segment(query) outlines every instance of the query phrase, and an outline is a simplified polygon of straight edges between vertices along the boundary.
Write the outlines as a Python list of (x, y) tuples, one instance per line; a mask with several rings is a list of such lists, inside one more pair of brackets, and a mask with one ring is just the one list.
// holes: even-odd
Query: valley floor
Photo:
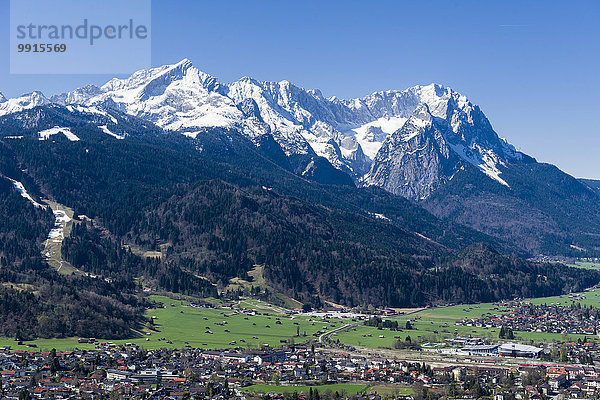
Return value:
[[(383, 318), (398, 321), (399, 329), (395, 331), (365, 325), (366, 314), (314, 313), (292, 314), (289, 310), (254, 299), (246, 299), (225, 303), (215, 301), (213, 308), (199, 307), (186, 300), (174, 300), (168, 297), (152, 295), (150, 299), (164, 304), (164, 308), (148, 309), (145, 314), (155, 323), (135, 333), (133, 338), (108, 341), (117, 344), (133, 343), (147, 349), (188, 347), (206, 349), (242, 348), (246, 349), (273, 348), (312, 341), (319, 342), (325, 337), (336, 343), (366, 349), (394, 349), (396, 343), (410, 337), (411, 342), (432, 349), (443, 346), (444, 340), (457, 336), (476, 337), (493, 342), (499, 340), (499, 328), (472, 324), (468, 320), (479, 318), (483, 315), (507, 315), (515, 310), (511, 303), (487, 303), (429, 308), (402, 311), (397, 315)], [(12, 338), (0, 338), (0, 346), (10, 346), (15, 350), (41, 349), (46, 350), (95, 349), (95, 343), (80, 343), (78, 338), (39, 339), (25, 342), (20, 345)], [(556, 296), (526, 300), (527, 304), (567, 306), (579, 304), (583, 307), (600, 307), (600, 289), (592, 289), (580, 294)], [(515, 330), (513, 341), (532, 344), (570, 341), (597, 340), (599, 336), (579, 333), (528, 332)], [(96, 338), (96, 342), (108, 342), (100, 338)], [(405, 329), (408, 320), (412, 329)]]

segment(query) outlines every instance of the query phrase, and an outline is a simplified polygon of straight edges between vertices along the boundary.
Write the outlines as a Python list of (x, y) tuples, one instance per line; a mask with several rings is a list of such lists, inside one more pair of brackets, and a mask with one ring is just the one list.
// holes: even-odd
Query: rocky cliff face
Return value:
[(523, 159), (523, 155), (515, 150), (513, 146), (498, 137), (485, 116), (478, 107), (467, 101), (465, 97), (449, 89), (434, 85), (422, 89), (421, 94), (422, 101), (399, 130), (388, 136), (377, 154), (369, 172), (361, 179), (362, 184), (380, 186), (391, 192), (416, 200), (421, 200), (430, 196), (435, 190), (449, 181), (467, 163), (473, 165), (490, 178), (505, 186), (510, 186), (502, 177), (502, 169)]
[(436, 123), (427, 106), (423, 104), (418, 107), (402, 128), (395, 132), (386, 139), (378, 153), (369, 172), (363, 179), (361, 183), (368, 186), (373, 185), (381, 187), (395, 194), (414, 199), (425, 199), (440, 186), (446, 183), (461, 166), (461, 159), (452, 149), (444, 137), (439, 121)]
[[(224, 84), (194, 67), (188, 59), (179, 63), (137, 72), (127, 79), (113, 79), (101, 87), (89, 86), (54, 97), (50, 101), (62, 104), (79, 104), (112, 108), (146, 119), (168, 130), (195, 136), (205, 127), (225, 127), (237, 129), (253, 139), (269, 133), (287, 155), (309, 155), (323, 157), (334, 167), (363, 182), (393, 189), (394, 193), (406, 193), (412, 198), (419, 198), (447, 178), (443, 176), (433, 178), (438, 184), (425, 184), (422, 180), (414, 181), (416, 186), (424, 185), (430, 189), (405, 190), (394, 186), (398, 179), (388, 182), (380, 172), (382, 163), (390, 163), (383, 170), (399, 169), (407, 160), (386, 160), (384, 155), (403, 154), (411, 148), (392, 150), (391, 145), (405, 146), (413, 144), (391, 138), (422, 105), (426, 105), (430, 114), (438, 120), (444, 120), (451, 129), (443, 134), (448, 143), (459, 147), (455, 151), (460, 158), (475, 165), (483, 165), (482, 170), (495, 180), (499, 174), (497, 167), (507, 149), (514, 154), (514, 149), (499, 140), (481, 111), (463, 96), (441, 85), (416, 86), (403, 91), (393, 90), (380, 92), (358, 99), (325, 98), (319, 90), (306, 90), (287, 81), (265, 82), (246, 77), (232, 83)], [(389, 139), (384, 154), (377, 155), (385, 140)], [(409, 178), (413, 173), (407, 172), (399, 174)], [(431, 176), (434, 170), (429, 170), (426, 174)], [(441, 169), (449, 173), (447, 166)]]

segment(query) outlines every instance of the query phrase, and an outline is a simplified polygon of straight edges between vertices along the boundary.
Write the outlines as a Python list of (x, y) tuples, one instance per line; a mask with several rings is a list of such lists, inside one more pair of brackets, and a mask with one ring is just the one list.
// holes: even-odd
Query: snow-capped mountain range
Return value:
[(36, 91), (31, 93), (25, 94), (17, 98), (6, 99), (0, 92), (0, 116), (18, 112), (38, 106), (46, 105), (52, 102), (44, 96), (44, 94), (38, 91)]
[(374, 93), (363, 98), (351, 99), (325, 98), (319, 90), (305, 90), (286, 81), (264, 82), (245, 77), (235, 82), (226, 84), (199, 70), (186, 58), (179, 63), (136, 72), (127, 79), (113, 79), (101, 87), (91, 85), (48, 98), (38, 91), (7, 101), (0, 93), (0, 116), (47, 104), (67, 106), (84, 106), (100, 112), (111, 109), (145, 119), (167, 130), (194, 137), (208, 127), (224, 127), (237, 129), (255, 141), (269, 133), (288, 156), (298, 154), (324, 157), (336, 168), (346, 172), (361, 184), (380, 186), (394, 193), (415, 199), (426, 198), (440, 185), (452, 178), (466, 161), (502, 185), (509, 185), (502, 177), (502, 168), (522, 158), (522, 154), (496, 134), (482, 111), (461, 94), (437, 84)]

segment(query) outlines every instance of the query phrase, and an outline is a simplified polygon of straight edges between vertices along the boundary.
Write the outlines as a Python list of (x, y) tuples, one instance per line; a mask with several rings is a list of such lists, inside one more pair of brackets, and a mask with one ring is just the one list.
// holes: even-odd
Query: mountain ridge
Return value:
[[(168, 130), (194, 135), (199, 127), (238, 127), (251, 138), (270, 132), (287, 154), (314, 154), (324, 157), (335, 167), (357, 178), (366, 172), (385, 138), (401, 127), (417, 106), (425, 101), (434, 110), (443, 110), (446, 97), (456, 97), (462, 107), (470, 104), (466, 97), (438, 84), (418, 85), (405, 90), (392, 90), (375, 92), (362, 98), (350, 99), (324, 98), (318, 89), (304, 89), (284, 80), (279, 82), (261, 81), (246, 77), (230, 83), (222, 83), (216, 78), (197, 69), (187, 58), (178, 63), (139, 71), (124, 79), (115, 78), (100, 87), (91, 85), (35, 102), (26, 96), (17, 100), (22, 108), (0, 107), (0, 115), (51, 102), (62, 104), (101, 105), (147, 119)], [(239, 107), (252, 99), (260, 116), (260, 120), (246, 117)]]
[[(457, 220), (489, 235), (512, 242), (535, 255), (556, 252), (572, 254), (575, 249), (584, 249), (582, 255), (600, 251), (600, 246), (591, 238), (600, 233), (595, 226), (600, 226), (600, 192), (560, 171), (547, 168), (500, 137), (481, 109), (462, 94), (438, 84), (419, 85), (403, 90), (380, 91), (357, 99), (325, 98), (318, 89), (304, 89), (284, 80), (277, 82), (261, 81), (246, 77), (230, 83), (222, 83), (216, 78), (199, 70), (188, 59), (178, 63), (139, 71), (124, 79), (113, 79), (100, 87), (90, 85), (46, 99), (39, 91), (0, 103), (0, 116), (47, 104), (89, 108), (104, 112), (114, 110), (146, 120), (169, 133), (198, 138), (212, 128), (236, 130), (279, 165), (301, 177), (322, 183), (351, 186), (376, 186), (420, 204), (440, 218)], [(503, 213), (501, 204), (512, 207), (514, 213)], [(551, 198), (555, 203), (550, 209), (543, 201)], [(532, 231), (531, 226), (538, 226), (549, 231)], [(552, 180), (551, 186), (544, 179)]]

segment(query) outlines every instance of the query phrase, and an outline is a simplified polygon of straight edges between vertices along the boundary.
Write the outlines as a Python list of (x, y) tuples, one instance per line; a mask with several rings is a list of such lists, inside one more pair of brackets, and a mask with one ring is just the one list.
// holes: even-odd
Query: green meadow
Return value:
[[(510, 312), (510, 309), (495, 303), (484, 303), (480, 304), (460, 305), (446, 307), (430, 308), (408, 315), (393, 317), (394, 320), (398, 320), (400, 328), (404, 328), (407, 320), (411, 320), (412, 330), (391, 331), (386, 329), (381, 330), (363, 325), (355, 327), (347, 331), (334, 334), (332, 338), (349, 345), (373, 348), (393, 348), (395, 340), (405, 340), (409, 335), (413, 343), (427, 343), (440, 342), (455, 335), (485, 337), (492, 339), (498, 339), (499, 334), (498, 329), (464, 326), (456, 326), (454, 322), (468, 318), (476, 318), (488, 313), (500, 315)], [(594, 289), (575, 295), (564, 295), (526, 300), (534, 304), (555, 304), (567, 306), (578, 302), (582, 305), (600, 307), (600, 289)], [(559, 333), (527, 332), (516, 331), (514, 340), (526, 343), (559, 342), (565, 339), (563, 335)], [(566, 339), (571, 340), (583, 339), (585, 335), (569, 335)], [(588, 339), (596, 339), (588, 336)]]
[(389, 385), (378, 385), (376, 386), (372, 386), (365, 392), (370, 393), (376, 393), (382, 395), (392, 395), (407, 396), (411, 395), (415, 392), (412, 388), (408, 387)]
[(412, 388), (403, 386), (391, 385), (376, 385), (376, 386), (361, 384), (325, 384), (327, 385), (307, 386), (300, 386), (254, 385), (243, 388), (242, 391), (261, 393), (308, 393), (310, 389), (317, 390), (321, 393), (328, 391), (349, 394), (347, 395), (377, 393), (381, 395), (398, 395), (407, 396), (413, 393)]
[[(283, 308), (253, 299), (243, 300), (232, 309), (224, 308), (193, 308), (188, 301), (175, 300), (162, 296), (150, 296), (153, 300), (164, 303), (165, 308), (149, 309), (145, 317), (153, 318), (154, 326), (144, 328), (135, 338), (111, 341), (116, 344), (134, 343), (148, 349), (163, 348), (181, 348), (187, 346), (209, 349), (239, 348), (273, 348), (289, 343), (303, 343), (315, 338), (317, 332), (324, 333), (351, 321), (338, 319), (325, 321), (317, 318), (287, 316)], [(411, 320), (412, 330), (393, 331), (360, 325), (354, 327), (347, 331), (334, 333), (331, 338), (350, 345), (372, 348), (392, 348), (396, 339), (404, 340), (409, 335), (413, 342), (421, 343), (440, 342), (455, 335), (498, 338), (498, 330), (494, 328), (483, 328), (454, 325), (457, 320), (478, 317), (485, 313), (502, 314), (511, 310), (494, 303), (483, 303), (445, 307), (427, 308), (415, 313), (393, 317), (403, 329), (407, 320)], [(583, 305), (600, 307), (600, 289), (595, 289), (575, 295), (564, 295), (528, 300), (535, 304), (557, 304), (565, 306), (577, 303)], [(39, 339), (24, 344), (34, 344), (41, 350), (93, 349), (96, 345), (78, 343), (76, 338)], [(557, 333), (515, 332), (516, 340), (527, 343), (551, 342), (564, 340), (563, 335)], [(19, 346), (12, 338), (0, 338), (0, 346), (10, 346), (14, 350), (34, 350), (24, 345)], [(258, 315), (247, 315), (240, 313), (240, 309), (254, 310)], [(569, 335), (568, 340), (576, 340), (584, 335)], [(97, 341), (108, 341), (99, 337)]]
[(555, 304), (563, 306), (568, 306), (574, 303), (579, 303), (583, 306), (585, 305), (587, 306), (600, 307), (600, 289), (594, 289), (575, 295), (565, 295), (542, 298), (532, 299), (530, 300), (532, 304)]
[(596, 262), (582, 261), (578, 261), (572, 264), (566, 264), (569, 266), (578, 268), (589, 269), (600, 269), (600, 263)]
[[(257, 308), (261, 315), (246, 315), (228, 308), (193, 308), (188, 301), (173, 300), (166, 297), (152, 296), (153, 300), (163, 302), (166, 307), (148, 310), (146, 316), (153, 319), (155, 326), (151, 329), (145, 328), (137, 338), (110, 341), (116, 344), (134, 343), (148, 349), (163, 348), (181, 348), (187, 345), (198, 348), (219, 349), (236, 347), (247, 348), (271, 348), (283, 345), (282, 341), (300, 343), (313, 339), (316, 332), (325, 332), (340, 326), (345, 321), (339, 320), (329, 320), (325, 322), (316, 318), (312, 319), (305, 317), (290, 317), (277, 312), (282, 309), (270, 307), (265, 303), (253, 301), (243, 305), (246, 309)], [(39, 349), (47, 349), (67, 350), (75, 348), (84, 349), (94, 349), (94, 344), (77, 344), (77, 338), (65, 338), (63, 339), (40, 339), (24, 343), (37, 345)], [(10, 346), (14, 350), (33, 350), (25, 346), (17, 346), (13, 339), (0, 338), (0, 346)], [(108, 341), (99, 338), (98, 341)]]
[(242, 391), (262, 393), (308, 393), (310, 389), (317, 390), (321, 393), (328, 391), (341, 393), (344, 392), (350, 395), (355, 394), (364, 393), (369, 387), (368, 385), (360, 384), (327, 384), (329, 385), (305, 386), (292, 386), (270, 385), (254, 385), (243, 388)]

